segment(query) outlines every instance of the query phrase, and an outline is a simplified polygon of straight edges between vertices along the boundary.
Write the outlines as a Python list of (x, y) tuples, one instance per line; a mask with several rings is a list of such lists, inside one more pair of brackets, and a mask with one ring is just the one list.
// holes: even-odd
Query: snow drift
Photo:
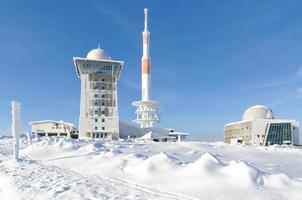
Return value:
[[(11, 180), (15, 180), (19, 173), (23, 173), (21, 168), (37, 172), (36, 176), (23, 177), (23, 182), (37, 182), (39, 190), (33, 185), (27, 187), (18, 185), (24, 193), (35, 191), (40, 197), (45, 191), (49, 198), (62, 199), (83, 198), (87, 196), (96, 198), (101, 196), (105, 198), (132, 199), (195, 199), (302, 199), (302, 180), (301, 182), (302, 171), (285, 171), (293, 168), (297, 157), (301, 156), (301, 149), (296, 149), (291, 151), (287, 148), (280, 147), (277, 151), (264, 148), (226, 145), (219, 143), (200, 143), (196, 142), (188, 143), (140, 143), (128, 141), (108, 142), (101, 140), (86, 141), (52, 137), (44, 139), (29, 146), (23, 145), (22, 154), (24, 161), (12, 164), (10, 160), (6, 160), (0, 163), (0, 173)], [(45, 184), (40, 188), (42, 182), (47, 182), (50, 177), (60, 183), (57, 187)], [(87, 189), (94, 183), (102, 189), (94, 191)], [(71, 195), (72, 191), (83, 195), (79, 196)], [(1, 156), (7, 155), (6, 151), (2, 149)], [(137, 192), (137, 196), (133, 196), (133, 189)], [(294, 172), (295, 176), (286, 174)], [(287, 163), (280, 162), (283, 158)], [(47, 188), (53, 193), (46, 192)], [(87, 184), (82, 180), (87, 179)], [(267, 156), (265, 160), (262, 155)]]

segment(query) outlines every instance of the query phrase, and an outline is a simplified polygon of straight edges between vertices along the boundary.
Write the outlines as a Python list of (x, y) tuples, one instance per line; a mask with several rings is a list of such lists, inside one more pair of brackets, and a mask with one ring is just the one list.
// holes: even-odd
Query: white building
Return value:
[(299, 125), (298, 121), (294, 120), (282, 119), (275, 119), (274, 114), (270, 109), (265, 106), (260, 105), (256, 105), (247, 109), (244, 113), (241, 121), (226, 124), (224, 127), (224, 141), (227, 143), (235, 143), (254, 144), (265, 145), (282, 144), (286, 144), (299, 145)]
[(77, 138), (78, 136), (78, 131), (76, 127), (76, 126), (71, 123), (69, 123), (62, 121), (48, 120), (44, 120), (42, 121), (38, 121), (30, 122), (29, 124), (31, 128), (31, 133), (35, 135), (44, 136), (66, 136), (72, 138)]
[(86, 58), (76, 57), (73, 58), (77, 74), (81, 81), (80, 117), (79, 118), (79, 138), (96, 138), (115, 139), (119, 139), (119, 124), (117, 90), (117, 84), (123, 64), (123, 61), (112, 60), (111, 58), (103, 49), (98, 48), (92, 50), (87, 54)]

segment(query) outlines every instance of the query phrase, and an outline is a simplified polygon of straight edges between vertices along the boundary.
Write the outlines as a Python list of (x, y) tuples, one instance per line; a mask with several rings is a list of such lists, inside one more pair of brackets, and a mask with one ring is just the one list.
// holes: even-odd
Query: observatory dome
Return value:
[(272, 111), (272, 110), (265, 106), (261, 105), (257, 105), (249, 108), (244, 112), (242, 119), (243, 121), (255, 119), (274, 119), (274, 115)]
[(88, 59), (97, 60), (111, 60), (111, 58), (104, 50), (100, 48), (97, 48), (92, 50), (87, 54), (86, 58)]

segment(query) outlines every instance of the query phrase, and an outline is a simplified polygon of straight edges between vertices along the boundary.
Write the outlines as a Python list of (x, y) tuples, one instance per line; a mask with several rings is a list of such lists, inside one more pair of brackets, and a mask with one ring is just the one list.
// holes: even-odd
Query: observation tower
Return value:
[(141, 101), (136, 101), (131, 104), (137, 108), (135, 112), (137, 116), (137, 118), (133, 121), (139, 124), (141, 128), (149, 128), (154, 126), (154, 123), (159, 122), (159, 117), (158, 113), (159, 107), (159, 103), (155, 101), (151, 100), (151, 61), (149, 51), (150, 33), (148, 30), (148, 10), (146, 7), (144, 10), (144, 31), (142, 32), (143, 38), (143, 54), (141, 63), (142, 79), (142, 97)]
[(102, 138), (110, 140), (119, 138), (119, 124), (118, 107), (117, 86), (123, 64), (123, 61), (113, 60), (111, 58), (104, 50), (99, 47), (97, 49), (93, 49), (87, 54), (86, 58), (78, 57), (73, 58), (77, 74), (81, 81), (81, 95), (80, 106), (79, 129), (79, 138)]

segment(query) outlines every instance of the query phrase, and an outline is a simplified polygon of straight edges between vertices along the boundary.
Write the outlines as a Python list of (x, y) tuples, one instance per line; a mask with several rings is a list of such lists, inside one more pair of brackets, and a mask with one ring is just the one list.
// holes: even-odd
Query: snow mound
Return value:
[(221, 165), (222, 163), (217, 157), (210, 153), (206, 152), (207, 153), (202, 154), (200, 158), (201, 159), (199, 159), (194, 163), (198, 164), (202, 164), (201, 165), (209, 167), (215, 165)]
[(291, 178), (283, 173), (279, 173), (281, 174), (272, 174), (274, 175), (268, 174), (263, 176), (263, 179), (266, 185), (273, 188), (277, 188), (289, 186), (294, 183), (297, 183), (297, 181)]
[(240, 184), (251, 185), (255, 184), (256, 185), (264, 185), (263, 176), (265, 174), (258, 169), (250, 165), (243, 161), (236, 161), (232, 160), (229, 164), (220, 170), (221, 173), (229, 178), (231, 182), (233, 182), (240, 185)]
[(93, 142), (85, 144), (79, 148), (78, 147), (77, 153), (86, 154), (97, 154), (102, 151), (106, 150), (106, 146), (105, 148), (101, 141), (93, 141)]
[(58, 137), (45, 137), (29, 146), (25, 140), (21, 141), (23, 161), (15, 162), (11, 159), (13, 140), (5, 138), (0, 141), (0, 177), (5, 178), (10, 185), (6, 186), (0, 183), (0, 198), (2, 190), (8, 192), (22, 191), (22, 196), (33, 194), (40, 194), (36, 197), (44, 196), (54, 199), (81, 199), (85, 198), (98, 199), (147, 199), (152, 196), (150, 199), (222, 199), (226, 200), (253, 199), (291, 199), (298, 200), (302, 199), (302, 172), (298, 166), (302, 165), (300, 148), (292, 149), (281, 147), (260, 148), (253, 146), (234, 146), (217, 143), (143, 143), (126, 141), (82, 140), (76, 140)]
[(152, 176), (156, 175), (169, 174), (175, 170), (181, 163), (175, 158), (163, 152), (161, 152), (152, 156), (151, 156), (144, 160), (138, 160), (139, 158), (143, 158), (143, 156), (138, 156), (136, 162), (132, 162), (133, 164), (129, 166), (128, 165), (124, 172), (131, 174), (131, 175), (138, 174), (138, 173), (143, 177), (150, 178), (150, 174), (152, 174)]

